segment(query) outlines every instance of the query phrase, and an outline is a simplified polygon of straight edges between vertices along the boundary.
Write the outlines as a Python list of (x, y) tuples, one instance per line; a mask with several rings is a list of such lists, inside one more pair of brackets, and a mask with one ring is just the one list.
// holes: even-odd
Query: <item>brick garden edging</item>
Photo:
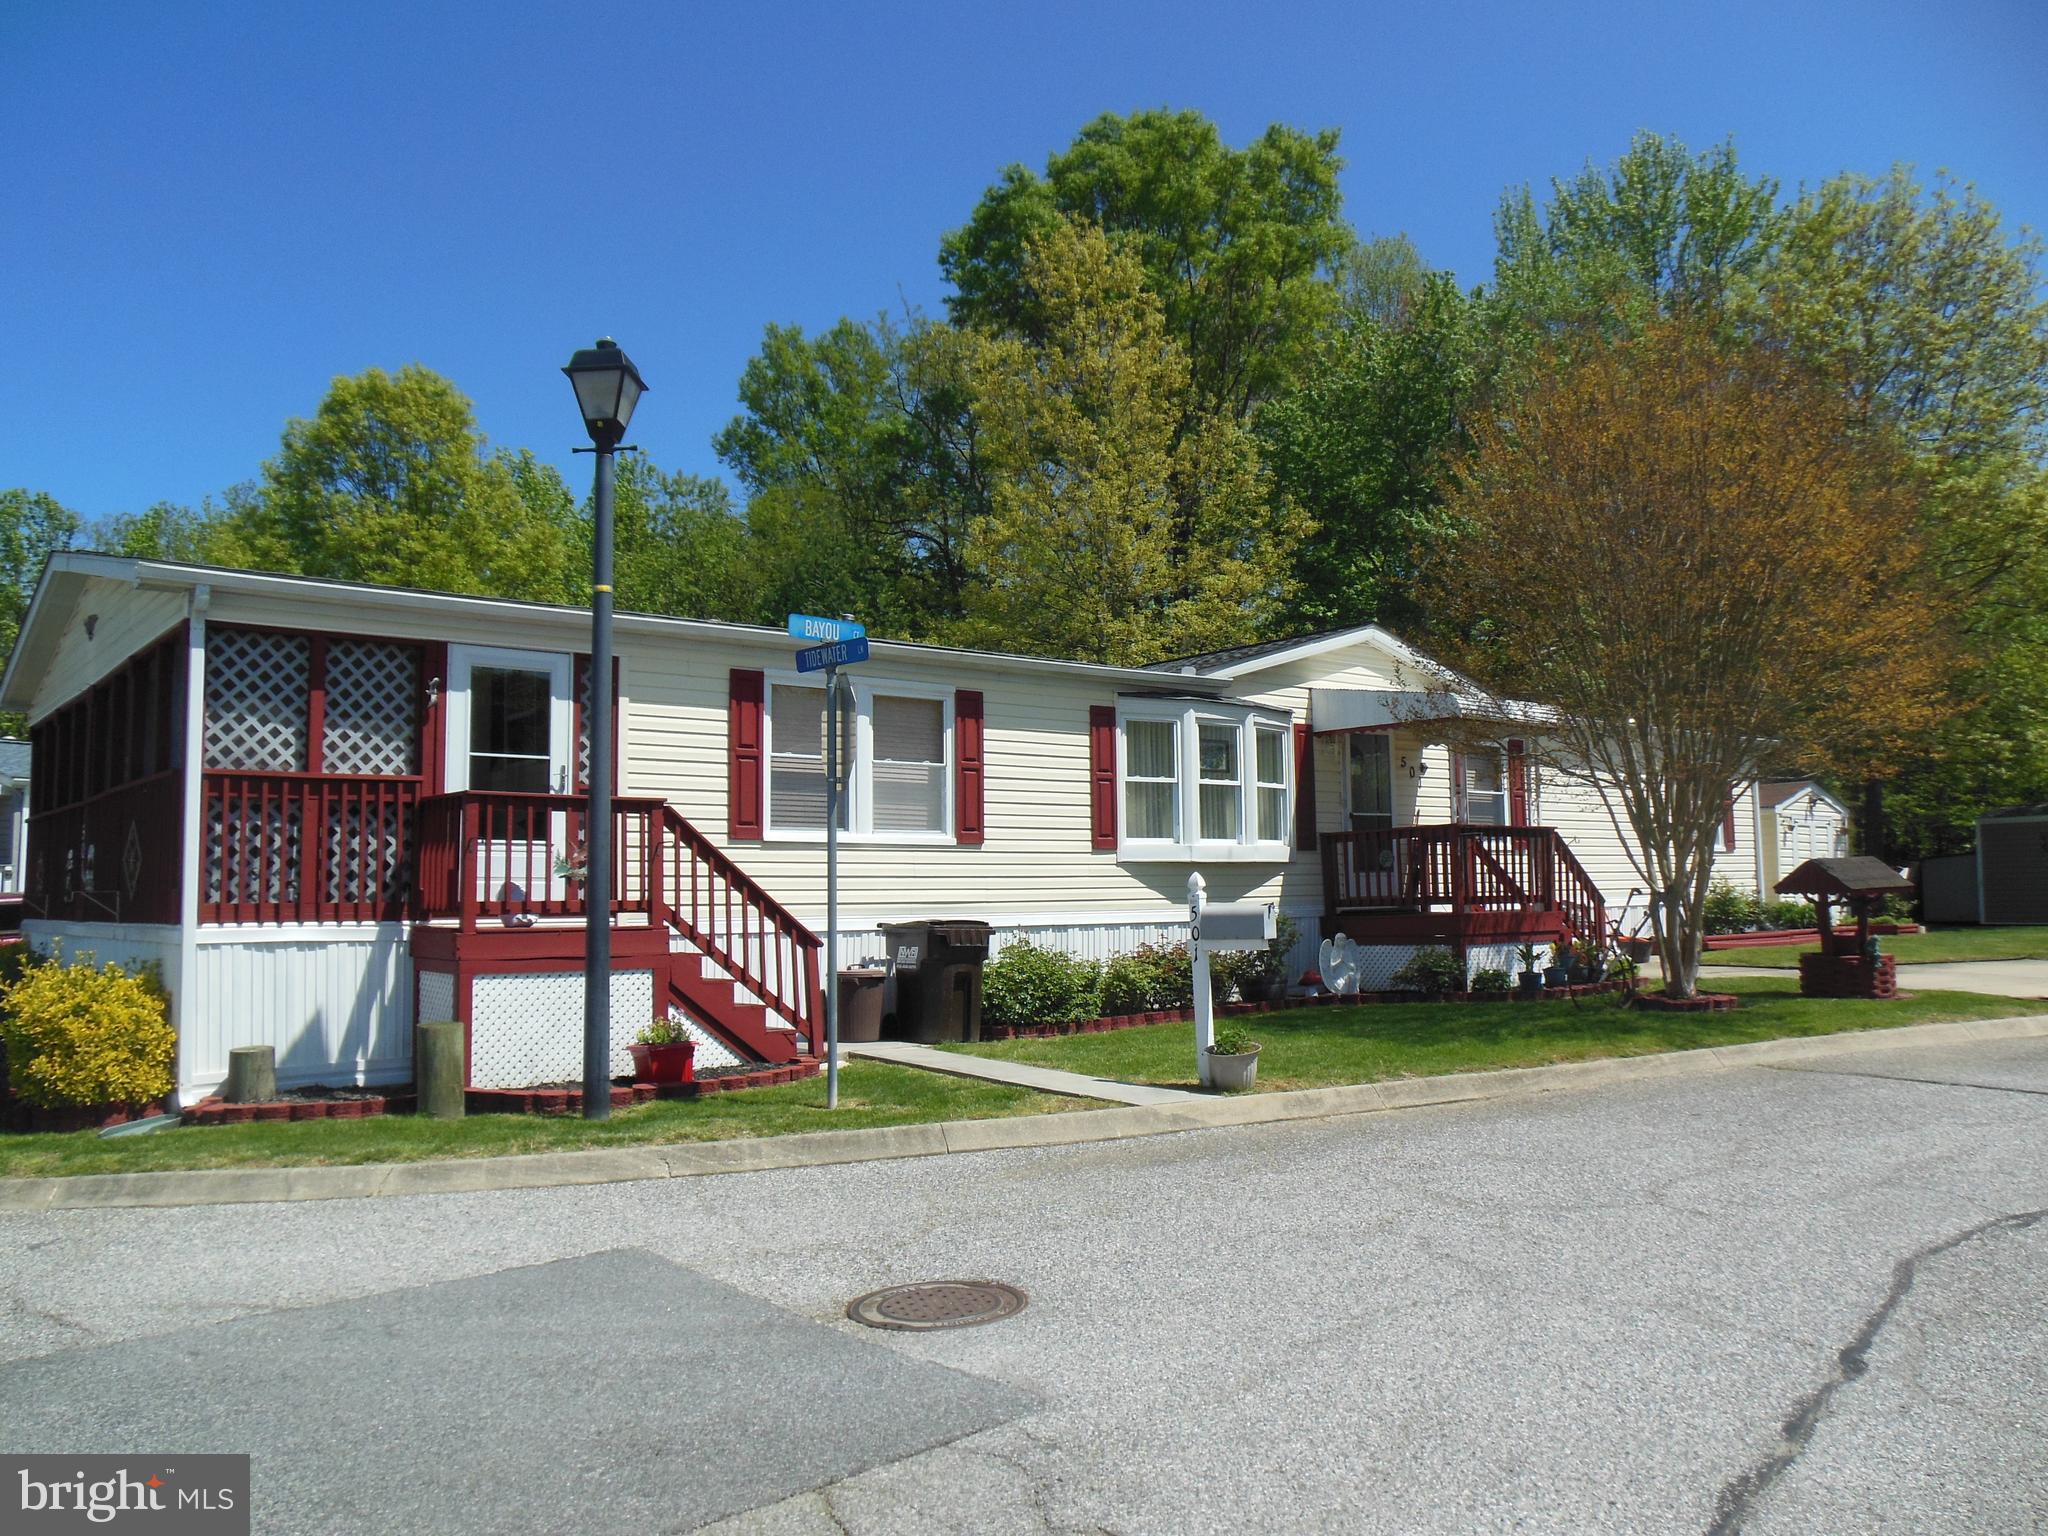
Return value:
[[(201, 1100), (181, 1111), (181, 1124), (198, 1125), (364, 1118), (412, 1110), (415, 1096), (408, 1091), (393, 1094), (331, 1099), (288, 1099), (247, 1104), (228, 1103), (216, 1095)], [(684, 1084), (635, 1083), (611, 1087), (612, 1107), (622, 1108), (659, 1099), (693, 1100), (711, 1094), (779, 1084), (817, 1076), (821, 1064), (813, 1060), (708, 1078)], [(467, 1113), (531, 1114), (549, 1116), (581, 1114), (584, 1093), (578, 1088), (472, 1089), (464, 1091)]]
[(1635, 1007), (1657, 1012), (1717, 1012), (1732, 1011), (1739, 1005), (1739, 998), (1731, 994), (1701, 993), (1689, 998), (1677, 999), (1660, 994), (1638, 993), (1633, 1001)]
[(413, 1097), (410, 1093), (329, 1099), (284, 1099), (252, 1103), (232, 1103), (212, 1094), (183, 1109), (180, 1116), (182, 1126), (368, 1118), (385, 1114), (390, 1109), (410, 1109)]
[[(1527, 999), (1514, 992), (1491, 993), (1459, 992), (1429, 995), (1407, 990), (1291, 997), (1279, 1002), (1230, 1003), (1216, 1007), (1216, 1018), (1233, 1018), (1315, 1007), (1420, 1004), (1442, 1002), (1481, 1002), (1563, 1000), (1625, 991), (1628, 984), (1618, 978), (1599, 982), (1545, 989)], [(1192, 1009), (1113, 1016), (1060, 1024), (1007, 1025), (983, 1023), (981, 1037), (985, 1041), (1055, 1038), (1080, 1034), (1107, 1032), (1155, 1024), (1192, 1021)]]

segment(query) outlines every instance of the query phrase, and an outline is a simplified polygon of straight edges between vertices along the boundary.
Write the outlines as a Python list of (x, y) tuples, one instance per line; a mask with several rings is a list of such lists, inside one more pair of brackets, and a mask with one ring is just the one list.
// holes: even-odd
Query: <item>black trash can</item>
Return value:
[(988, 956), (991, 927), (973, 920), (931, 920), (882, 926), (894, 996), (893, 1012), (884, 1027), (888, 1038), (927, 1043), (981, 1039), (982, 970)]
[(884, 1008), (884, 986), (888, 973), (881, 967), (850, 967), (839, 972), (838, 1037), (841, 1043), (877, 1041), (881, 1039)]

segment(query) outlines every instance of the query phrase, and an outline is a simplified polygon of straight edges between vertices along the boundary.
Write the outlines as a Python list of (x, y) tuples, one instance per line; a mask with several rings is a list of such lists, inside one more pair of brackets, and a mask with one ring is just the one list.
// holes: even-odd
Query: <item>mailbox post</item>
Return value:
[(1190, 937), (1198, 1078), (1203, 1087), (1212, 1086), (1209, 1052), (1214, 1042), (1214, 1006), (1210, 956), (1216, 953), (1264, 950), (1277, 934), (1277, 909), (1274, 903), (1259, 902), (1207, 903), (1205, 879), (1197, 870), (1188, 878)]

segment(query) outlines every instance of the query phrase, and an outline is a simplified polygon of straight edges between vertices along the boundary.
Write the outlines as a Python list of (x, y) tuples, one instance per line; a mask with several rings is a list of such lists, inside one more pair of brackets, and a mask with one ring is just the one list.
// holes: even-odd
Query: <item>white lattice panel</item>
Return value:
[(206, 899), (210, 902), (248, 903), (265, 902), (295, 903), (299, 899), (302, 810), (296, 802), (242, 805), (209, 800), (206, 845)]
[(422, 970), (417, 973), (417, 1000), (416, 1019), (420, 1022), (441, 1022), (455, 1019), (455, 979), (452, 973), (437, 971)]
[(328, 774), (407, 775), (418, 771), (418, 652), (410, 646), (371, 641), (337, 640), (328, 645), (326, 667), (326, 705), (323, 735), (323, 766)]
[(591, 680), (593, 669), (587, 662), (579, 662), (576, 668), (576, 715), (578, 726), (577, 732), (575, 782), (580, 789), (590, 784), (591, 751), (590, 722), (592, 705)]
[[(477, 976), (472, 983), (470, 1084), (480, 1088), (522, 1088), (540, 1084), (581, 1081), (583, 1070), (583, 972), (573, 971)], [(654, 1016), (653, 971), (614, 971), (611, 978), (611, 1076), (630, 1076), (633, 1064), (626, 1048)]]
[(310, 689), (311, 642), (306, 636), (215, 628), (208, 635), (205, 688), (206, 766), (234, 770), (304, 771), (307, 765), (307, 724)]
[(396, 804), (330, 805), (325, 831), (326, 851), (325, 899), (331, 902), (372, 903), (397, 899), (403, 874), (398, 865), (400, 834), (406, 809)]
[(671, 1005), (667, 1014), (671, 1021), (682, 1025), (697, 1047), (693, 1059), (695, 1069), (702, 1070), (742, 1065), (743, 1059), (709, 1030), (691, 1019), (678, 1007)]

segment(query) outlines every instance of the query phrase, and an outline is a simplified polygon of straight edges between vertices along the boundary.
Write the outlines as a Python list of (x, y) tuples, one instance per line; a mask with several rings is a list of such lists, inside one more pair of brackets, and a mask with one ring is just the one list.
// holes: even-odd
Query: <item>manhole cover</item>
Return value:
[(882, 1329), (921, 1331), (979, 1325), (1012, 1316), (1023, 1309), (1028, 1299), (1022, 1290), (1006, 1284), (984, 1281), (949, 1281), (894, 1286), (861, 1296), (847, 1305), (846, 1315), (856, 1322)]

